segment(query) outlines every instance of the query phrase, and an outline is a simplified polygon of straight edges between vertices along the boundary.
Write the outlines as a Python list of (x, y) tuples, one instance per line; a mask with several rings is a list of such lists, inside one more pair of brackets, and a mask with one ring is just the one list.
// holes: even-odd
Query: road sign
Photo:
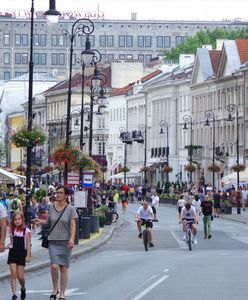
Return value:
[(75, 172), (69, 172), (68, 175), (68, 180), (67, 184), (70, 185), (79, 185), (79, 174)]
[(93, 188), (94, 184), (94, 179), (93, 174), (83, 174), (82, 186), (85, 188)]

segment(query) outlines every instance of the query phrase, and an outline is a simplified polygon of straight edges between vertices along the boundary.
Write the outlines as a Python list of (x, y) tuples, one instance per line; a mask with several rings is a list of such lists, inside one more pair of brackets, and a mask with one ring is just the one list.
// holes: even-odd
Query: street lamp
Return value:
[(138, 143), (144, 143), (144, 183), (146, 186), (147, 182), (147, 147), (147, 126), (142, 124), (141, 123), (138, 127), (139, 130), (137, 132), (137, 130), (132, 132), (132, 136), (133, 140), (137, 142)]
[[(72, 83), (72, 79), (73, 49), (74, 41), (77, 36), (86, 35), (86, 45), (89, 46), (89, 40), (88, 38), (90, 34), (94, 31), (94, 25), (92, 21), (86, 18), (82, 18), (74, 22), (71, 29), (71, 34), (68, 30), (64, 29), (63, 28), (62, 32), (64, 35), (69, 37), (70, 45), (69, 67), (68, 93), (67, 104), (67, 112), (66, 133), (66, 139), (65, 143), (66, 145), (70, 145), (70, 115), (71, 105)], [(64, 175), (64, 184), (67, 185), (68, 177), (68, 164), (69, 163), (65, 162)], [(89, 51), (86, 56), (88, 57), (88, 53), (92, 58), (92, 55)], [(82, 100), (83, 102), (83, 97)]]
[[(30, 13), (31, 11), (30, 30), (30, 51), (29, 56), (30, 54), (29, 63), (29, 78), (28, 101), (28, 128), (27, 126), (28, 131), (32, 131), (32, 124), (33, 114), (32, 110), (33, 90), (33, 71), (34, 67), (33, 56), (33, 48), (34, 26), (34, 0), (31, 0), (31, 8)], [(32, 215), (30, 204), (30, 196), (31, 176), (32, 154), (32, 146), (27, 145), (26, 178), (26, 196), (25, 217), (27, 226), (31, 228), (31, 213)], [(49, 0), (49, 10), (44, 13), (48, 21), (54, 23), (57, 21), (60, 14), (56, 9), (56, 0)]]
[[(184, 115), (183, 118), (184, 124), (183, 129), (187, 130), (188, 128), (188, 124), (190, 127), (190, 142), (188, 154), (189, 154), (189, 161), (191, 166), (192, 164), (193, 148), (193, 126), (192, 117), (189, 115)], [(192, 182), (192, 172), (190, 172), (190, 185)]]
[[(159, 124), (161, 128), (160, 130), (160, 134), (164, 134), (164, 132), (163, 128), (166, 127), (166, 165), (169, 165), (169, 125), (167, 121), (163, 120), (159, 122)], [(166, 177), (167, 182), (169, 182), (169, 174), (167, 171), (166, 175), (167, 179)]]
[[(232, 113), (235, 112), (236, 112), (236, 133), (237, 137), (236, 144), (236, 152), (237, 158), (236, 162), (238, 166), (239, 164), (239, 123), (238, 125), (239, 111), (238, 106), (234, 104), (229, 104), (227, 107), (227, 111), (229, 112), (227, 121), (232, 121), (235, 119), (232, 117)], [(240, 204), (240, 198), (238, 193), (237, 206), (237, 214), (239, 214), (241, 213)], [(239, 191), (239, 183), (240, 181), (239, 170), (237, 170), (237, 191)]]
[[(206, 112), (205, 110), (205, 115), (206, 119), (205, 126), (210, 126), (209, 119), (212, 119), (213, 121), (213, 139), (212, 146), (213, 144), (212, 155), (212, 161), (213, 167), (215, 164), (215, 119), (215, 114), (213, 110), (207, 110)], [(212, 181), (213, 190), (214, 192), (215, 184), (215, 173), (213, 169), (212, 176), (213, 176)]]
[(124, 185), (126, 185), (126, 176), (127, 160), (127, 146), (128, 144), (132, 144), (131, 134), (123, 127), (120, 127), (119, 130), (120, 132), (120, 136), (119, 136), (121, 140), (124, 144)]

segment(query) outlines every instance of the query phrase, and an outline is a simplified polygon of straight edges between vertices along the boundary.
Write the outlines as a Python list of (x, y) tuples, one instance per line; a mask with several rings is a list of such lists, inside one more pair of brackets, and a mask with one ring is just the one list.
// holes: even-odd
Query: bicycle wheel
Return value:
[(188, 241), (187, 239), (188, 243), (188, 245), (190, 252), (192, 249), (191, 236), (191, 232), (189, 229), (188, 234)]
[(112, 223), (115, 223), (118, 219), (118, 213), (117, 212), (113, 212), (112, 215)]
[(143, 241), (145, 249), (145, 251), (148, 251), (148, 233), (146, 229), (144, 229), (143, 232)]

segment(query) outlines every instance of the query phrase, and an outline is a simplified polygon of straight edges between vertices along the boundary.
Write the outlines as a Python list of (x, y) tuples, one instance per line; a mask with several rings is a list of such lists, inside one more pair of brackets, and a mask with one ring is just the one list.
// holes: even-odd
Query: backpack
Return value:
[(11, 207), (13, 211), (16, 211), (19, 207), (18, 208), (18, 203), (16, 199), (14, 199), (14, 201), (12, 203)]

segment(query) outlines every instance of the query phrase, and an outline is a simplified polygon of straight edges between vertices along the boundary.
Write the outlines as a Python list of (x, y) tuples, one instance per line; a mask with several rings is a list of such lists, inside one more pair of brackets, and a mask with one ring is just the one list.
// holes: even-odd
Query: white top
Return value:
[(184, 207), (185, 203), (185, 200), (183, 199), (178, 199), (177, 204), (178, 207)]
[(182, 219), (190, 220), (194, 219), (193, 220), (195, 219), (196, 211), (194, 207), (192, 206), (191, 205), (190, 210), (187, 210), (186, 207), (183, 207), (181, 212), (182, 214)]
[(197, 202), (194, 198), (192, 201), (192, 205), (195, 207), (196, 211), (200, 211), (201, 203), (200, 199), (199, 198)]
[(156, 208), (158, 208), (159, 204), (159, 197), (157, 195), (153, 195), (151, 196), (152, 202), (152, 206)]
[(153, 218), (153, 213), (152, 209), (150, 205), (148, 205), (147, 209), (143, 209), (145, 208), (142, 206), (138, 208), (137, 214), (138, 214), (140, 218), (147, 220), (152, 220)]
[(1, 202), (0, 205), (0, 219), (3, 218), (7, 217), (7, 211), (3, 204)]

